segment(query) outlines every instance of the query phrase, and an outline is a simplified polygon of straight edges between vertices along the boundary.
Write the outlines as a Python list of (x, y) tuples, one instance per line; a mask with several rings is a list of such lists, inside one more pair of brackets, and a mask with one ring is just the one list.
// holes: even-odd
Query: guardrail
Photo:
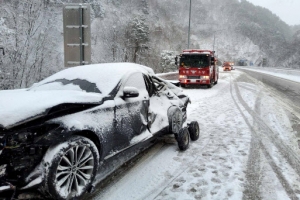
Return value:
[(163, 79), (170, 80), (178, 80), (178, 72), (170, 72), (166, 73), (156, 74), (157, 76)]
[(254, 70), (258, 70), (263, 71), (276, 73), (289, 75), (300, 76), (300, 69), (288, 68), (271, 67), (259, 67), (249, 66), (245, 67), (241, 66), (236, 66), (236, 68), (244, 69), (249, 70), (253, 69)]

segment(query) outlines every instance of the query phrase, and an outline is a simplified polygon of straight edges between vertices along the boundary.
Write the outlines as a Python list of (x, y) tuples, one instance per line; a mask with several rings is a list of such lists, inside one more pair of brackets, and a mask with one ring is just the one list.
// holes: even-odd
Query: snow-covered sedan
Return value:
[(11, 190), (22, 191), (32, 188), (36, 188), (45, 197), (53, 199), (70, 199), (79, 198), (87, 191), (91, 191), (96, 184), (126, 161), (145, 148), (144, 143), (165, 134), (174, 134), (180, 149), (185, 150), (188, 146), (190, 140), (197, 140), (199, 136), (199, 127), (197, 122), (193, 122), (187, 127), (183, 127), (186, 117), (186, 110), (189, 99), (179, 88), (155, 76), (152, 69), (144, 66), (130, 63), (116, 63), (112, 64), (100, 64), (80, 66), (66, 69), (47, 78), (27, 89), (0, 91), (0, 196), (3, 191)]

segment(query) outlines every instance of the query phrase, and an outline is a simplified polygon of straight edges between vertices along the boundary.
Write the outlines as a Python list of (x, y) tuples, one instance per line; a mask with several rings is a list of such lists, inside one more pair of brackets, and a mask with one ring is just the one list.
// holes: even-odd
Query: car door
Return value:
[[(116, 108), (115, 112), (116, 134), (115, 141), (117, 146), (119, 147), (118, 150), (134, 144), (132, 141), (133, 138), (143, 133), (147, 130), (147, 119), (149, 103), (149, 96), (143, 77), (143, 73), (137, 72), (132, 74), (125, 80), (124, 84), (120, 87), (120, 91), (115, 100)], [(134, 88), (138, 90), (139, 95), (135, 97), (126, 97), (122, 94), (125, 88)]]
[(168, 126), (169, 126), (169, 122), (167, 113), (169, 108), (173, 105), (172, 101), (176, 99), (176, 97), (173, 92), (169, 90), (168, 86), (162, 81), (158, 79), (154, 76), (150, 76), (152, 77), (147, 77), (148, 81), (147, 86), (149, 93), (151, 96), (149, 102), (148, 125), (149, 129), (152, 134), (156, 134)]

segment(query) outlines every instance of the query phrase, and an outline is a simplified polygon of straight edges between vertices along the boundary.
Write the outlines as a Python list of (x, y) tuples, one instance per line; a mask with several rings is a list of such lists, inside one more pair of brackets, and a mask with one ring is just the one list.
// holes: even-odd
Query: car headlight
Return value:
[(16, 133), (11, 135), (7, 137), (6, 141), (5, 148), (14, 148), (19, 147), (19, 145), (23, 143), (27, 143), (32, 137), (32, 133), (28, 132), (19, 132), (21, 133)]
[(186, 79), (188, 77), (185, 75), (179, 75), (179, 79)]
[(20, 132), (22, 133), (18, 133), (17, 136), (17, 137), (20, 142), (27, 141), (28, 139), (32, 137), (32, 133), (30, 132)]

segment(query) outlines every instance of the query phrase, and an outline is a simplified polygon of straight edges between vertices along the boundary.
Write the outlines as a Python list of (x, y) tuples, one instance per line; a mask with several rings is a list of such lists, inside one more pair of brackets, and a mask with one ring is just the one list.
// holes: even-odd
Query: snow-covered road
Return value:
[(128, 200), (135, 200), (209, 199), (300, 199), (300, 153), (298, 141), (300, 137), (300, 115), (292, 102), (284, 98), (274, 89), (260, 82), (241, 71), (237, 70), (229, 72), (220, 71), (220, 78), (218, 84), (211, 89), (202, 88), (194, 89), (184, 89), (185, 93), (191, 97), (192, 101), (188, 108), (188, 121), (198, 120), (201, 130), (201, 135), (198, 141), (192, 142), (188, 150), (181, 153), (175, 143), (159, 143), (152, 148), (131, 167), (127, 171), (93, 195), (93, 199), (113, 200), (117, 199)]

